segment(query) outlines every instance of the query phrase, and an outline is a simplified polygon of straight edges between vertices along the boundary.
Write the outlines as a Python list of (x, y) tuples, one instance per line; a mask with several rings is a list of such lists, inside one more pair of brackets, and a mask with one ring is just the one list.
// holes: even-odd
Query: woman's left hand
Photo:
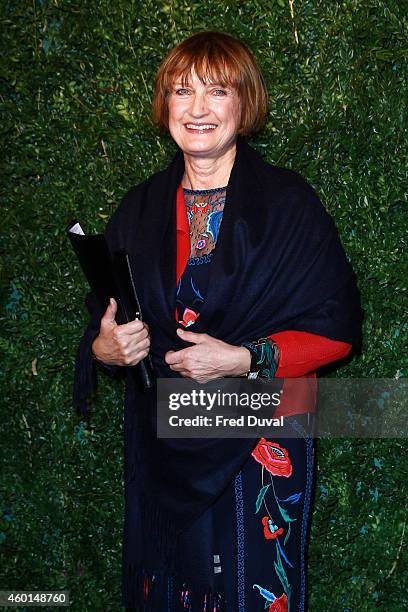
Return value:
[(205, 383), (216, 378), (241, 376), (249, 372), (251, 359), (249, 350), (244, 347), (231, 345), (204, 333), (190, 332), (179, 328), (177, 332), (180, 338), (195, 345), (176, 351), (168, 351), (165, 356), (165, 360), (172, 370), (180, 373), (183, 377), (191, 378), (200, 383)]

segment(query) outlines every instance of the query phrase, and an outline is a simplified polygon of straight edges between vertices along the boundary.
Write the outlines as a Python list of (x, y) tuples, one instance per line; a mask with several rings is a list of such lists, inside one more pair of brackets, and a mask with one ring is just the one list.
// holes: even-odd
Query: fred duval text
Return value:
[(169, 425), (173, 427), (230, 427), (234, 427), (238, 428), (243, 427), (284, 427), (284, 419), (283, 415), (278, 418), (257, 417), (256, 415), (244, 415), (234, 418), (221, 415), (217, 415), (213, 417), (198, 415), (191, 418), (181, 417), (177, 415), (171, 415), (169, 418)]

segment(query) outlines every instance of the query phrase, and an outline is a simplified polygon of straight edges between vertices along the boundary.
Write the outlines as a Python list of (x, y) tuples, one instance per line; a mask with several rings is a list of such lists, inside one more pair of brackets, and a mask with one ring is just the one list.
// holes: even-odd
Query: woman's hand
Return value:
[(232, 377), (244, 375), (249, 371), (251, 359), (249, 350), (244, 347), (231, 345), (204, 333), (196, 333), (178, 329), (177, 333), (184, 340), (195, 345), (178, 351), (168, 351), (165, 356), (165, 360), (172, 370), (178, 372), (184, 377), (191, 378), (201, 383), (205, 383), (211, 380), (223, 377)]
[(149, 330), (147, 324), (139, 320), (135, 320), (119, 326), (114, 319), (117, 311), (117, 303), (112, 297), (105, 313), (101, 320), (100, 330), (99, 334), (92, 344), (92, 350), (96, 358), (100, 361), (108, 365), (129, 366), (135, 365), (148, 355), (150, 344)]

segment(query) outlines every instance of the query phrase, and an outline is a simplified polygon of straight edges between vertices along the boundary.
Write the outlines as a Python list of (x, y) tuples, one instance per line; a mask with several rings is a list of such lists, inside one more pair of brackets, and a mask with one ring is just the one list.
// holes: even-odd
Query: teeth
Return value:
[(215, 129), (217, 126), (213, 124), (207, 124), (199, 125), (191, 124), (187, 124), (186, 127), (190, 129), (200, 130), (204, 130)]

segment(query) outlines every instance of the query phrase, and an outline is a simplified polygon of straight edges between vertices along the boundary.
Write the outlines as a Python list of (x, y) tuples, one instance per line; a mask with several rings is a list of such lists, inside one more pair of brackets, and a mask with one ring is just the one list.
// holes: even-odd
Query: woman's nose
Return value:
[(205, 115), (207, 111), (206, 97), (204, 93), (198, 93), (196, 92), (192, 100), (191, 114), (195, 117)]

